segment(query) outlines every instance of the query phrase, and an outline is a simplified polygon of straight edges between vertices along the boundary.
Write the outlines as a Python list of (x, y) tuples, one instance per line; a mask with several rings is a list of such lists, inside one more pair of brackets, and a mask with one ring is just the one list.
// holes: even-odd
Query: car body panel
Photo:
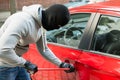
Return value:
[[(43, 56), (38, 53), (40, 52), (38, 52), (36, 47), (35, 44), (31, 44), (28, 52), (23, 55), (24, 58), (30, 61), (35, 64), (40, 68), (44, 68), (43, 69), (43, 70), (39, 70), (37, 73), (31, 75), (32, 80), (61, 80), (65, 79), (63, 80), (69, 80), (67, 79), (72, 80), (76, 80), (76, 73), (71, 73), (69, 74), (64, 72), (64, 70), (54, 70), (54, 68), (58, 68), (59, 67), (51, 63), (42, 57)], [(68, 56), (70, 54), (67, 54), (63, 53), (65, 54), (63, 58), (63, 54), (60, 54), (59, 49), (61, 49), (65, 50), (65, 52), (69, 53), (70, 51), (72, 55), (68, 57), (72, 58), (73, 60), (77, 60), (78, 54), (78, 52), (74, 52), (74, 54), (75, 54), (73, 58), (72, 54), (73, 55), (71, 51), (75, 51), (74, 49), (70, 49), (64, 48), (60, 46), (58, 48), (55, 44), (54, 46), (52, 45), (48, 45), (52, 51), (57, 53), (58, 54), (54, 54), (61, 59), (63, 61), (67, 60), (66, 61), (68, 62), (67, 58)], [(47, 70), (44, 70), (45, 68), (47, 68)], [(72, 63), (76, 63), (74, 62), (76, 61), (72, 62)], [(64, 52), (62, 51), (61, 51), (62, 53)], [(56, 50), (55, 48), (56, 46)], [(51, 69), (52, 67), (52, 71)]]
[[(68, 80), (108, 80), (108, 77), (111, 80), (119, 80), (120, 76), (120, 59), (115, 58), (101, 55), (102, 54), (93, 54), (93, 52), (89, 52), (81, 50), (74, 49), (66, 47), (60, 45), (48, 44), (48, 45), (53, 52), (63, 61), (67, 61), (68, 62), (73, 63), (76, 69), (76, 72), (74, 73), (66, 73), (62, 70), (63, 71), (39, 71), (35, 74), (31, 76), (33, 79), (34, 80), (51, 80), (49, 79), (56, 80), (62, 80), (62, 79), (66, 80), (70, 79)], [(39, 68), (56, 68), (56, 66), (51, 63), (50, 64), (48, 60), (47, 62), (44, 58), (40, 56), (36, 49), (35, 45), (31, 45), (30, 52), (28, 52), (22, 57), (24, 57), (28, 60), (32, 61), (33, 63), (38, 65)], [(57, 75), (52, 75), (55, 73)], [(62, 74), (64, 75), (61, 75)]]
[[(74, 63), (77, 73), (78, 71), (79, 76), (76, 78), (79, 80), (97, 80), (97, 79), (101, 80), (105, 79), (103, 80), (108, 80), (109, 77), (110, 79), (111, 80), (119, 80), (120, 76), (120, 70), (119, 72), (120, 66), (120, 59), (115, 58), (106, 56), (99, 54), (93, 54), (93, 52), (89, 52), (87, 51), (74, 49), (68, 48), (62, 46), (62, 47), (58, 45), (57, 46), (53, 44), (51, 45), (50, 43), (49, 45), (52, 51), (56, 53), (57, 55), (61, 54), (60, 55), (63, 59), (64, 61), (68, 60), (72, 63)], [(64, 51), (61, 51), (62, 50)], [(109, 66), (110, 65), (112, 66)]]
[[(97, 12), (97, 10), (101, 10), (114, 11), (120, 11), (119, 4), (119, 2), (120, 0), (115, 0), (114, 2), (112, 1), (101, 2), (94, 4), (90, 4), (82, 6), (77, 7), (70, 9), (70, 11), (71, 13), (82, 12), (82, 10), (85, 12), (90, 12), (88, 11), (93, 12)], [(106, 5), (107, 5), (107, 6), (106, 7)], [(86, 9), (88, 10), (85, 10)]]
[[(58, 71), (38, 71), (36, 74), (32, 75), (31, 76), (33, 80), (109, 80), (120, 80), (120, 59), (118, 55), (114, 55), (108, 54), (102, 52), (94, 51), (91, 50), (92, 41), (94, 33), (100, 17), (101, 17), (102, 14), (107, 15), (117, 16), (120, 17), (120, 0), (116, 1), (111, 1), (98, 3), (94, 4), (90, 4), (83, 6), (77, 7), (70, 9), (71, 14), (82, 13), (91, 13), (91, 16), (88, 22), (84, 33), (78, 48), (74, 48), (72, 47), (59, 44), (55, 43), (48, 43), (49, 48), (54, 52), (56, 56), (60, 58), (61, 60), (66, 62), (71, 63), (75, 66), (76, 71), (72, 73), (66, 73), (62, 70)], [(25, 54), (24, 53), (23, 57), (38, 65), (38, 67), (43, 68), (56, 68), (58, 67), (43, 58), (39, 53), (36, 48), (35, 44), (31, 44), (30, 47), (29, 51)]]

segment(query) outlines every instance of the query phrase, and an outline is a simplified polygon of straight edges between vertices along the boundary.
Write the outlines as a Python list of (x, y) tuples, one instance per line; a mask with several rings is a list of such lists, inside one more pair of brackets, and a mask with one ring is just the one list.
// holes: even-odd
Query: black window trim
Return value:
[(83, 34), (83, 36), (80, 43), (78, 48), (81, 49), (85, 50), (89, 50), (90, 48), (93, 35), (95, 28), (97, 24), (98, 19), (100, 16), (100, 14), (96, 13), (92, 13), (89, 20), (86, 28)]

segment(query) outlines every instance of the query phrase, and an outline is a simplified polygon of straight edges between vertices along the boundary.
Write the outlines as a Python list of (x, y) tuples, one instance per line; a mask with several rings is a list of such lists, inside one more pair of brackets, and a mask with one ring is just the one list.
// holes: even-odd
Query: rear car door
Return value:
[(120, 78), (120, 45), (120, 21), (120, 13), (116, 11), (115, 12), (111, 10), (112, 11), (103, 10), (99, 10), (95, 17), (93, 22), (89, 31), (90, 39), (88, 47), (83, 47), (82, 45), (86, 45), (87, 46), (87, 44), (83, 44), (84, 40), (82, 40), (79, 46), (80, 49), (83, 49), (83, 51), (81, 55), (79, 57), (77, 65), (78, 69), (79, 78), (78, 80), (111, 80), (119, 80)]

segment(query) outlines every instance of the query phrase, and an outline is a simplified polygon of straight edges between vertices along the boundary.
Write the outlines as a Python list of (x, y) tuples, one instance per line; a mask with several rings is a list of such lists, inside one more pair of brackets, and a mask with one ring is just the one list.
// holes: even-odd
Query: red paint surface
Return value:
[[(109, 80), (119, 80), (120, 78), (120, 60), (105, 56), (97, 54), (94, 54), (89, 52), (85, 52), (83, 51), (70, 48), (68, 48), (61, 46), (51, 45), (49, 44), (50, 49), (54, 52), (56, 56), (58, 56), (61, 60), (66, 61), (64, 60), (69, 60), (71, 64), (72, 63), (73, 63), (76, 69), (76, 72), (72, 73), (66, 73), (62, 70), (48, 70), (38, 71), (36, 74), (32, 75), (33, 80)], [(24, 57), (34, 63), (38, 65), (39, 68), (58, 68), (58, 67), (48, 61), (47, 61), (42, 57), (41, 56), (36, 49), (34, 45), (32, 45), (31, 44), (30, 49), (23, 57)]]
[[(28, 52), (23, 55), (23, 57), (35, 64), (38, 65), (39, 68), (42, 69), (43, 67), (44, 70), (39, 70), (36, 74), (32, 75), (31, 76), (33, 80), (77, 80), (75, 78), (76, 74), (74, 73), (69, 73), (71, 74), (65, 73), (63, 69), (61, 69), (61, 70), (57, 68), (59, 67), (55, 65), (44, 59), (38, 52), (35, 46), (36, 45), (31, 44), (33, 45), (30, 45), (30, 48)], [(59, 52), (56, 52), (56, 48), (57, 49), (56, 47), (55, 51), (57, 54), (56, 55), (58, 56), (63, 60), (62, 56), (63, 57)], [(57, 69), (59, 70), (56, 70)]]

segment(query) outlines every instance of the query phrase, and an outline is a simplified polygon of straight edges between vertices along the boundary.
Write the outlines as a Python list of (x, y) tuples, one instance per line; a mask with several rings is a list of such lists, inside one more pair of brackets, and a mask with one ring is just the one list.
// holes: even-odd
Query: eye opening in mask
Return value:
[(57, 29), (58, 29), (63, 26), (59, 25), (58, 24)]
[(58, 25), (59, 29), (61, 26), (62, 25)]

